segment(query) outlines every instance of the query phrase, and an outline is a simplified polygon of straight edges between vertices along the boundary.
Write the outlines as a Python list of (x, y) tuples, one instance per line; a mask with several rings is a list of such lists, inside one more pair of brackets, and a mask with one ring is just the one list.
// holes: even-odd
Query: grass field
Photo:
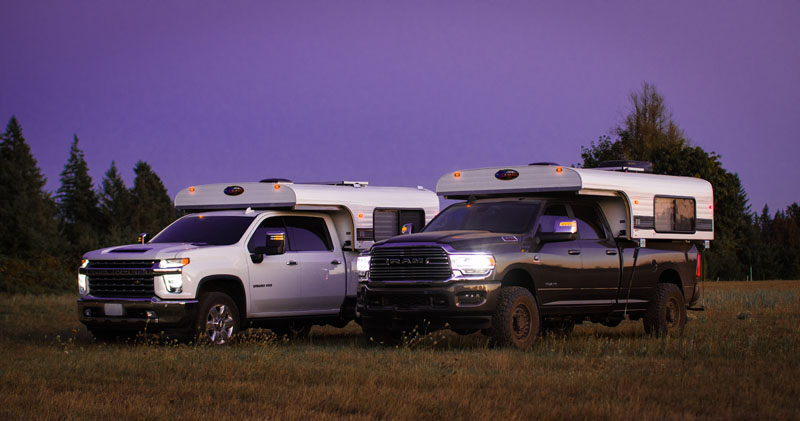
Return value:
[(143, 418), (290, 419), (350, 418), (355, 419), (507, 419), (552, 419), (575, 418), (606, 419), (684, 419), (707, 418), (734, 419), (800, 419), (800, 281), (705, 283), (707, 311), (692, 313), (683, 339), (645, 337), (641, 322), (625, 322), (615, 329), (592, 324), (579, 325), (569, 337), (541, 337), (530, 352), (488, 348), (482, 335), (459, 336), (450, 332), (434, 334), (394, 348), (370, 346), (362, 340), (359, 326), (352, 324), (344, 329), (315, 327), (308, 339), (290, 342), (277, 340), (266, 331), (252, 331), (232, 346), (223, 348), (158, 343), (140, 338), (130, 343), (97, 344), (77, 321), (74, 296), (0, 296), (0, 416), (4, 419), (139, 419)]

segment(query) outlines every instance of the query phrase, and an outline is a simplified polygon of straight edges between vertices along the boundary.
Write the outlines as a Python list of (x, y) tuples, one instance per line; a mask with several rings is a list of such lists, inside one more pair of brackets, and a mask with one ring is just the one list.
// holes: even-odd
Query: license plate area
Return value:
[(104, 305), (104, 314), (107, 316), (123, 316), (124, 312), (122, 304), (114, 303), (108, 303)]

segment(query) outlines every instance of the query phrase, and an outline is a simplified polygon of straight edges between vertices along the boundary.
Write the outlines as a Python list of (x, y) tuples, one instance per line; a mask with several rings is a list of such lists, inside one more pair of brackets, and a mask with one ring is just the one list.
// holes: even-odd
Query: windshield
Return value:
[(254, 216), (214, 216), (192, 215), (181, 218), (161, 232), (149, 242), (154, 243), (188, 243), (214, 245), (229, 245), (238, 242), (253, 220)]
[(425, 228), (423, 232), (458, 230), (480, 230), (501, 233), (512, 233), (517, 234), (526, 232), (530, 229), (532, 221), (537, 214), (541, 205), (540, 201), (528, 201), (478, 202), (469, 204), (461, 203), (450, 206), (442, 212)]

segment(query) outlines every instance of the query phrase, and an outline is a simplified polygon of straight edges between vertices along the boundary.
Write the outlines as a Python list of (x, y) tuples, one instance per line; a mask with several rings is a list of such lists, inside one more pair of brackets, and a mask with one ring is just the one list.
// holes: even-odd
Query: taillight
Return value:
[(698, 253), (697, 258), (697, 264), (696, 273), (696, 277), (699, 278), (701, 277), (701, 254)]

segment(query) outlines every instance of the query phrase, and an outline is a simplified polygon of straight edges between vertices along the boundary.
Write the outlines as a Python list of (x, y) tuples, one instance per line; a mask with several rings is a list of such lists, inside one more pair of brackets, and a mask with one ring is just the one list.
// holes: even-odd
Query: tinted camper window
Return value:
[(373, 213), (374, 241), (380, 241), (400, 234), (402, 226), (409, 223), (413, 224), (412, 232), (418, 232), (424, 227), (424, 210), (377, 209)]
[(695, 222), (696, 216), (694, 199), (688, 198), (660, 197), (655, 197), (655, 216), (655, 228), (656, 232), (691, 233), (695, 232)]

